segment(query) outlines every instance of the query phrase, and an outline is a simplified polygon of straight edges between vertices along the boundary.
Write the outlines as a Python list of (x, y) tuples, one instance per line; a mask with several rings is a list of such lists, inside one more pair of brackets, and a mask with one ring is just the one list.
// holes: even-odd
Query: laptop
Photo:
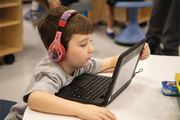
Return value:
[(145, 40), (142, 40), (127, 50), (119, 56), (115, 69), (113, 73), (112, 77), (104, 76), (103, 75), (83, 74), (77, 77), (68, 85), (59, 90), (55, 95), (66, 99), (84, 103), (97, 105), (100, 106), (106, 106), (114, 100), (131, 82), (133, 77), (134, 77), (136, 68), (139, 61), (140, 55), (142, 51), (144, 46)]

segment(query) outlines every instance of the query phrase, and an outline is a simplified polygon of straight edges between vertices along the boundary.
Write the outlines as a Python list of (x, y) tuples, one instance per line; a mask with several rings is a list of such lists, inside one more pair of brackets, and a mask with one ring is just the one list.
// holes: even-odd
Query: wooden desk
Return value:
[[(153, 55), (148, 59), (140, 62), (137, 71), (139, 68), (143, 68), (143, 72), (136, 75), (133, 80), (132, 82), (125, 91), (124, 91), (109, 105), (106, 107), (109, 109), (117, 116), (117, 120), (180, 120), (180, 110), (177, 102), (177, 98), (175, 97), (171, 97), (163, 96), (161, 92), (161, 81), (168, 80), (174, 80), (176, 72), (180, 72), (180, 57), (160, 56), (153, 56)], [(77, 118), (64, 116), (47, 114), (34, 111), (33, 111), (28, 108), (27, 108), (25, 112), (23, 120), (80, 120)]]

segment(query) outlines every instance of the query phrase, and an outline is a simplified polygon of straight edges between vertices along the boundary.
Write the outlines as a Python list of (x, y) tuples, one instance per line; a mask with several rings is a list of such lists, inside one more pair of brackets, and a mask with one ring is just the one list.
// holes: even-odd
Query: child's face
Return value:
[(74, 34), (70, 40), (68, 44), (68, 49), (66, 53), (66, 57), (65, 59), (68, 63), (70, 65), (74, 67), (81, 67), (85, 65), (92, 56), (94, 51), (94, 49), (92, 45), (90, 37), (91, 37), (91, 34), (86, 35), (84, 34)]

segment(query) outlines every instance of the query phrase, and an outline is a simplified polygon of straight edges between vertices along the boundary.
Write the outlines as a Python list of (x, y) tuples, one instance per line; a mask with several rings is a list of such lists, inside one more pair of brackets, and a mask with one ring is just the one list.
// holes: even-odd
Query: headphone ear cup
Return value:
[(52, 60), (56, 62), (62, 62), (64, 60), (65, 56), (65, 49), (63, 45), (61, 44), (59, 44), (59, 47), (55, 48), (51, 48), (49, 51), (49, 58)]
[(56, 62), (60, 61), (61, 62), (64, 60), (65, 56), (65, 49), (63, 45), (61, 44), (59, 48), (53, 49), (52, 48), (50, 52), (49, 50), (49, 58), (54, 61)]
[(61, 51), (60, 56), (60, 62), (62, 62), (64, 60), (65, 56), (65, 49), (63, 45), (61, 44), (60, 43), (61, 48), (60, 46), (60, 53)]
[(56, 34), (56, 35), (53, 42), (51, 44), (48, 50), (49, 54), (49, 58), (53, 61), (57, 62), (61, 61), (60, 62), (64, 60), (65, 54), (65, 49), (63, 45), (61, 43), (61, 38), (62, 32), (57, 31)]

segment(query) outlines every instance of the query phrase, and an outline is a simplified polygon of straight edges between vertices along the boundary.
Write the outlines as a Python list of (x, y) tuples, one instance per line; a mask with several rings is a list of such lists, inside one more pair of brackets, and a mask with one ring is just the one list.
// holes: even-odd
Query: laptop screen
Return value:
[(118, 94), (123, 91), (124, 88), (128, 86), (129, 85), (125, 85), (129, 83), (134, 75), (137, 64), (138, 63), (140, 54), (142, 50), (144, 44), (141, 44), (141, 45), (137, 47), (134, 49), (132, 49), (128, 51), (123, 55), (121, 56), (120, 57), (117, 64), (115, 72), (113, 75), (113, 79), (115, 79), (114, 88), (113, 86), (112, 94), (111, 92), (112, 97), (114, 97)]
[(116, 93), (121, 87), (122, 89), (122, 86), (126, 84), (131, 78), (134, 73), (134, 69), (136, 65), (139, 55), (135, 55), (137, 56), (133, 56), (135, 57), (123, 65), (121, 66), (121, 70), (119, 71), (119, 75), (118, 73), (116, 80), (117, 79), (113, 90), (112, 94)]

